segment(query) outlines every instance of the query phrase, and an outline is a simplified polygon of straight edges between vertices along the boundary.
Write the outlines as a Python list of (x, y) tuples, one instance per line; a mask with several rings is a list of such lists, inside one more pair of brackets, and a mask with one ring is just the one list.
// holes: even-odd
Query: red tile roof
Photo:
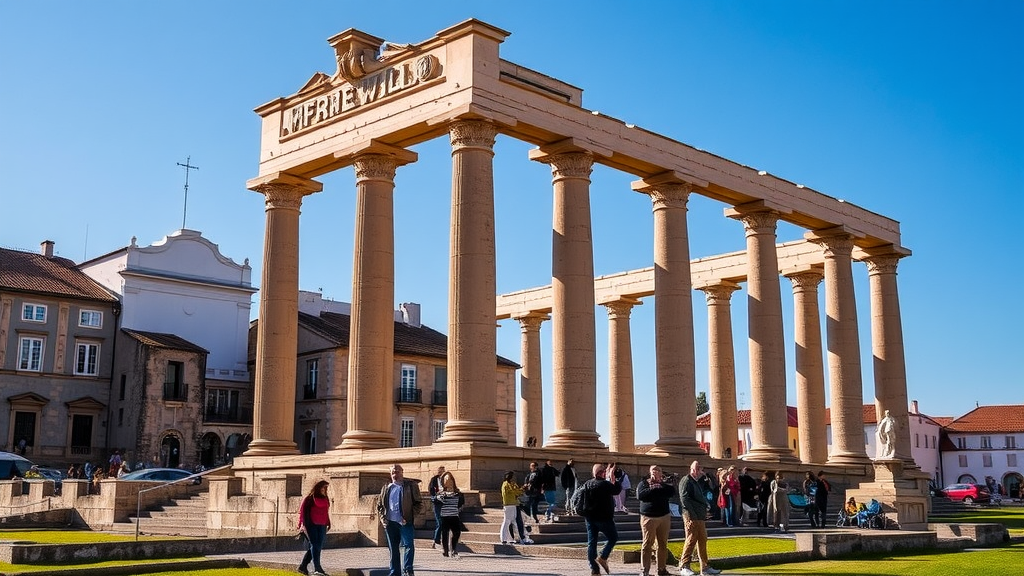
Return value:
[(145, 345), (152, 347), (203, 353), (208, 354), (209, 351), (180, 337), (173, 334), (143, 331), (122, 328), (123, 333)]
[[(737, 411), (737, 424), (740, 426), (750, 426), (752, 422), (751, 419), (751, 411), (747, 409)], [(788, 422), (788, 427), (798, 427), (798, 418), (797, 409), (791, 406), (787, 406)], [(698, 416), (696, 423), (697, 428), (710, 428), (711, 422), (711, 413), (709, 412)]]
[[(877, 424), (877, 416), (874, 404), (862, 404), (862, 418), (864, 424)], [(831, 424), (831, 408), (826, 408), (825, 420), (827, 426)]]
[(995, 405), (993, 406), (980, 406), (951, 422), (946, 428), (951, 432), (957, 432), (962, 433), (975, 432), (1014, 433), (1024, 432), (1024, 405)]
[(38, 253), (0, 248), (0, 290), (22, 292), (33, 294), (42, 294), (59, 297), (92, 300), (106, 302), (117, 302), (117, 298), (103, 287), (78, 269), (73, 261), (60, 257), (47, 257)]

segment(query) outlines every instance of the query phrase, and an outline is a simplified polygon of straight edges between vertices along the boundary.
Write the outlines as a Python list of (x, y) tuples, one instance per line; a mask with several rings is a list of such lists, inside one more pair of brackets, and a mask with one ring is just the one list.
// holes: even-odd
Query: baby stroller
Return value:
[(857, 522), (860, 527), (874, 529), (885, 529), (886, 525), (886, 520), (885, 513), (880, 504), (877, 500), (872, 499), (863, 510), (859, 511), (857, 515)]

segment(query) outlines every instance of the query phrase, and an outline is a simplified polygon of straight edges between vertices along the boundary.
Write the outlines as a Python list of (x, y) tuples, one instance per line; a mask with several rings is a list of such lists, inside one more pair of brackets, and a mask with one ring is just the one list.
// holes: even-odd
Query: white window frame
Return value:
[(965, 454), (962, 454), (958, 455), (958, 464), (960, 468), (967, 468), (968, 466), (967, 455)]
[(102, 329), (103, 315), (102, 311), (94, 310), (84, 309), (79, 312), (79, 326), (82, 327), (97, 329)]
[[(30, 322), (45, 323), (47, 314), (47, 305), (31, 303), (24, 303), (22, 307), (22, 320)], [(40, 311), (42, 317), (38, 318)]]
[(967, 447), (966, 438), (965, 438), (959, 437), (961, 438), (957, 438), (957, 447), (960, 449), (966, 449)]
[[(80, 375), (97, 376), (99, 373), (100, 349), (100, 344), (95, 342), (82, 341), (76, 343), (76, 348), (74, 368), (74, 375)], [(83, 368), (83, 354), (85, 355)]]
[(991, 449), (991, 437), (989, 436), (981, 436), (981, 448), (984, 449)]
[(1015, 436), (1010, 435), (1005, 437), (1005, 448), (1010, 449), (1016, 449), (1016, 440)]
[(414, 418), (402, 417), (400, 423), (400, 447), (410, 447), (414, 446), (414, 440), (415, 422)]
[[(44, 360), (45, 344), (45, 338), (38, 336), (21, 336), (19, 339), (19, 347), (18, 370), (26, 371), (41, 372)], [(28, 343), (28, 349), (25, 348)]]
[(415, 390), (417, 387), (417, 370), (415, 365), (407, 364), (401, 364), (401, 387), (405, 390)]
[(433, 421), (433, 440), (436, 442), (443, 434), (447, 421), (443, 419), (438, 419)]

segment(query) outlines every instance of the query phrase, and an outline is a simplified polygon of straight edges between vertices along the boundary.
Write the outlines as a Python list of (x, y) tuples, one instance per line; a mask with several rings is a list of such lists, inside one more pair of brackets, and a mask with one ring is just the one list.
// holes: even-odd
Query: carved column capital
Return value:
[(584, 179), (588, 181), (592, 170), (594, 160), (593, 153), (582, 151), (556, 154), (547, 157), (544, 161), (550, 164), (552, 171), (553, 181), (558, 181), (564, 179)]
[(304, 196), (321, 191), (323, 187), (322, 183), (312, 180), (298, 177), (284, 173), (277, 173), (251, 180), (247, 184), (249, 189), (264, 195), (267, 209), (280, 208), (298, 210)]
[(848, 257), (852, 254), (852, 250), (854, 246), (853, 236), (846, 234), (836, 234), (825, 236), (809, 236), (807, 240), (824, 248), (824, 258), (831, 259), (840, 256), (844, 256)]
[(514, 319), (518, 321), (523, 334), (539, 331), (543, 322), (550, 319), (550, 315), (544, 314), (529, 313), (521, 316), (515, 316)]
[(633, 307), (642, 304), (640, 301), (632, 299), (624, 298), (604, 303), (601, 304), (606, 307), (609, 319), (629, 319), (632, 311)]
[(665, 184), (643, 190), (641, 192), (650, 195), (652, 202), (654, 211), (671, 208), (686, 210), (689, 197), (693, 189), (692, 185), (688, 183), (679, 183), (677, 184)]
[(861, 259), (867, 266), (869, 276), (888, 274), (896, 274), (898, 262), (905, 255), (893, 254), (883, 255), (871, 256)]
[(816, 291), (819, 284), (823, 281), (824, 277), (823, 272), (815, 271), (803, 271), (784, 275), (792, 281), (794, 292)]
[(764, 210), (766, 211), (748, 212), (734, 217), (742, 222), (747, 235), (769, 234), (773, 235), (776, 233), (777, 223), (780, 217), (780, 213), (772, 210)]
[(455, 120), (449, 126), (449, 135), (453, 152), (471, 148), (486, 151), (493, 155), (493, 148), (498, 129), (490, 122), (482, 120)]
[(364, 181), (373, 180), (384, 181), (393, 183), (397, 167), (401, 162), (393, 156), (378, 154), (365, 154), (355, 157), (353, 165), (357, 184)]
[(729, 305), (731, 302), (731, 297), (734, 292), (740, 288), (738, 285), (731, 282), (721, 282), (698, 287), (696, 289), (704, 292), (708, 306), (715, 305)]

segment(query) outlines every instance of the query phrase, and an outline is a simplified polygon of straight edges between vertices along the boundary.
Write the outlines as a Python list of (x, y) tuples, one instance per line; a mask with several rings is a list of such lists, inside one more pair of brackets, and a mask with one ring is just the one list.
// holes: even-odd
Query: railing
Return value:
[(197, 484), (201, 482), (201, 478), (212, 473), (221, 471), (226, 468), (230, 468), (230, 464), (220, 467), (207, 470), (176, 480), (165, 482), (159, 485), (148, 488), (140, 489), (137, 494), (137, 508), (135, 520), (136, 529), (135, 530), (135, 541), (137, 542), (140, 534), (141, 516), (141, 499), (143, 493), (166, 488), (181, 483), (188, 482)]
[(432, 404), (436, 406), (447, 406), (447, 390), (434, 390), (433, 393), (433, 399)]
[(411, 403), (422, 404), (422, 390), (418, 388), (411, 388), (399, 387), (396, 392), (396, 401), (403, 403)]
[(253, 414), (251, 410), (242, 410), (235, 406), (234, 408), (227, 410), (208, 409), (204, 414), (204, 422), (213, 423), (227, 423), (250, 424), (253, 422)]

